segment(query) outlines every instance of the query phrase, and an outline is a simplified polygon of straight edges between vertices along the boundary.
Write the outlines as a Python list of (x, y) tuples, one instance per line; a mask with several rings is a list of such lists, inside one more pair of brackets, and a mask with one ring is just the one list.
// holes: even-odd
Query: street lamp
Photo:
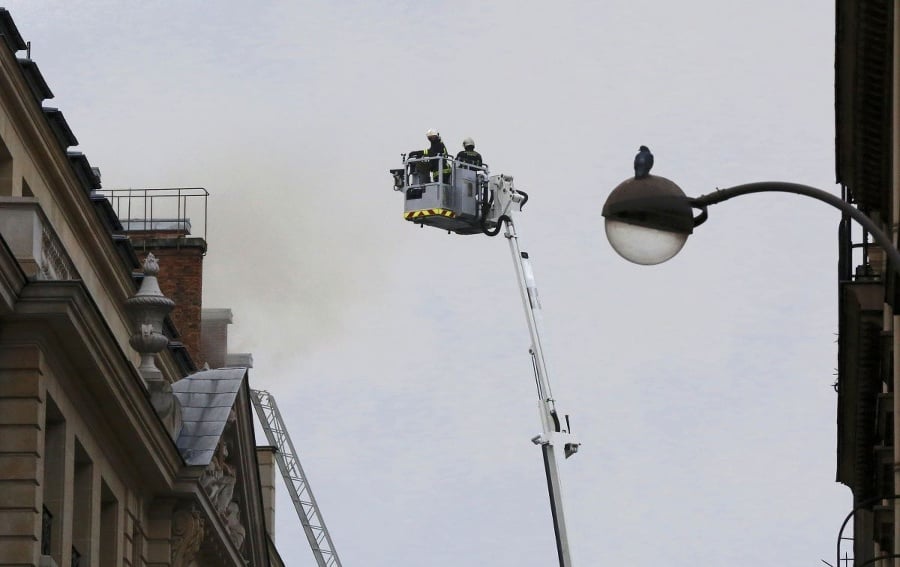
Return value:
[[(774, 181), (745, 184), (723, 189), (695, 198), (687, 197), (677, 185), (666, 178), (647, 173), (623, 181), (610, 194), (603, 208), (607, 237), (615, 251), (629, 261), (644, 265), (658, 264), (671, 258), (681, 249), (694, 228), (707, 221), (707, 207), (738, 196), (754, 193), (769, 192), (792, 193), (811, 197), (831, 205), (858, 222), (887, 254), (891, 266), (900, 272), (900, 254), (890, 238), (866, 215), (842, 199), (825, 191), (804, 185)], [(694, 209), (700, 212), (695, 217)]]
[[(884, 250), (891, 268), (900, 275), (900, 253), (890, 237), (877, 226), (872, 219), (844, 200), (828, 192), (805, 185), (774, 181), (745, 184), (715, 191), (695, 198), (688, 197), (672, 180), (648, 174), (654, 160), (644, 146), (635, 161), (635, 176), (620, 183), (609, 195), (602, 211), (608, 240), (617, 253), (629, 261), (643, 265), (652, 265), (664, 262), (679, 252), (695, 228), (707, 220), (709, 206), (746, 194), (769, 192), (791, 193), (810, 197), (829, 204), (855, 220), (871, 235), (876, 244)], [(840, 546), (845, 526), (857, 511), (876, 501), (900, 499), (900, 494), (889, 497), (878, 497), (858, 504), (844, 521), (838, 534), (836, 567), (840, 564)], [(900, 554), (876, 556), (863, 565), (870, 565), (884, 559), (899, 558)]]

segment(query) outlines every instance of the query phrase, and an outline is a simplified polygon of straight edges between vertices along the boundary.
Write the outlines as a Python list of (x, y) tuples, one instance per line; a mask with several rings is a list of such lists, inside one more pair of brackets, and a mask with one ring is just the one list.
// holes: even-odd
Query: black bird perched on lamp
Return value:
[(647, 177), (653, 165), (654, 161), (653, 155), (646, 146), (641, 145), (638, 153), (635, 157), (634, 162), (635, 178), (638, 179)]

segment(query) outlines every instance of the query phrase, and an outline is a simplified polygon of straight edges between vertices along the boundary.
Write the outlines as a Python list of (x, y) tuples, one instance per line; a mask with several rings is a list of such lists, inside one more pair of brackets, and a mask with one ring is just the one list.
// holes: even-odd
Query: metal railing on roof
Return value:
[(174, 237), (193, 235), (202, 236), (205, 241), (207, 234), (208, 191), (203, 188), (130, 188), (126, 189), (102, 189), (98, 193), (106, 197), (112, 206), (123, 228), (123, 232), (130, 233), (150, 232), (157, 233), (167, 233)]

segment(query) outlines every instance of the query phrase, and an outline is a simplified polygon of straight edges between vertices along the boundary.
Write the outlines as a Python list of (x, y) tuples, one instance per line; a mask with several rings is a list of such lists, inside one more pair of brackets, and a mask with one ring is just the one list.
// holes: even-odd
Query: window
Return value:
[(99, 544), (100, 551), (100, 567), (115, 567), (117, 563), (117, 551), (119, 540), (118, 517), (119, 517), (118, 502), (107, 483), (101, 480), (101, 504)]
[(73, 502), (72, 517), (73, 521), (72, 532), (72, 567), (79, 565), (76, 561), (83, 561), (88, 565), (92, 563), (90, 556), (92, 539), (93, 491), (93, 464), (80, 442), (76, 439), (75, 444), (74, 465)]
[(45, 505), (42, 510), (41, 548), (41, 555), (47, 556), (51, 555), (52, 528), (53, 517)]
[(58, 407), (52, 398), (48, 396), (46, 406), (43, 478), (43, 510), (41, 548), (41, 555), (50, 555), (58, 565), (64, 565), (62, 558), (62, 521), (66, 507), (64, 501), (66, 424)]

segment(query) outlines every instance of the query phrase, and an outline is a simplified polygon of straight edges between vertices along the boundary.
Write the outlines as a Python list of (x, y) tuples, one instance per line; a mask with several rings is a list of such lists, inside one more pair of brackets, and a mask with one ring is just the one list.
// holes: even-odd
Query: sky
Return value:
[[(574, 565), (820, 565), (833, 562), (837, 530), (852, 506), (850, 491), (835, 482), (837, 327), (837, 210), (795, 195), (751, 195), (716, 206), (679, 255), (658, 267), (637, 267), (618, 257), (606, 241), (600, 210), (609, 191), (632, 174), (632, 159), (642, 143), (655, 153), (654, 173), (674, 180), (689, 196), (753, 181), (776, 180), (808, 184), (839, 194), (834, 171), (834, 5), (820, 0), (561, 1), (229, 1), (6, 0), (7, 6), (55, 97), (44, 105), (61, 108), (91, 164), (101, 169), (104, 188), (203, 187), (209, 190), (203, 307), (233, 309), (229, 350), (252, 353), (251, 385), (276, 397), (343, 565), (376, 567), (404, 565), (526, 567), (557, 564), (541, 451), (529, 440), (541, 431), (525, 319), (507, 244), (502, 237), (452, 235), (406, 222), (388, 170), (401, 166), (401, 154), (424, 147), (426, 129), (437, 128), (453, 154), (470, 135), (493, 173), (510, 174), (531, 199), (517, 222), (522, 248), (530, 253), (544, 309), (545, 350), (555, 397), (582, 443), (581, 452), (559, 464)], [(275, 543), (290, 566), (316, 565), (285, 491), (280, 492)]]

